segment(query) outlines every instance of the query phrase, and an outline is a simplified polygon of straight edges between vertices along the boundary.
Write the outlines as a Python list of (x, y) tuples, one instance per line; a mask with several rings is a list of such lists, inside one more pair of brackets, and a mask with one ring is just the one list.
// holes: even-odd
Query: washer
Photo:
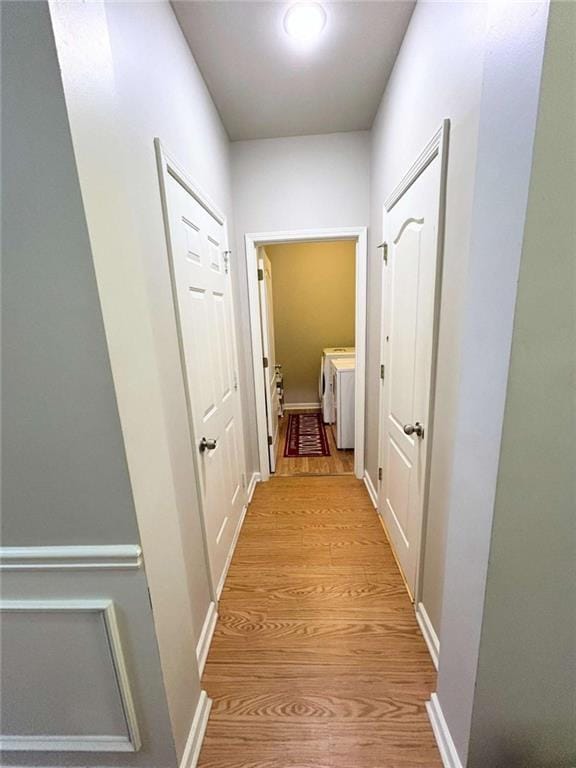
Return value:
[(324, 423), (331, 424), (334, 422), (334, 406), (330, 368), (331, 360), (338, 358), (355, 358), (355, 347), (329, 347), (322, 350), (321, 364), (319, 380), (319, 397)]

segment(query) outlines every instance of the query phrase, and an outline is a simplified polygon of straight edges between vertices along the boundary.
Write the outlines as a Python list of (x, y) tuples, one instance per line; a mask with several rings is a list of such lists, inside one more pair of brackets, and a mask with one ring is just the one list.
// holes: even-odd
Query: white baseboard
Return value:
[(436, 633), (425, 608), (422, 602), (419, 602), (416, 610), (416, 617), (423, 635), (436, 670), (438, 670), (439, 650), (439, 639)]
[(378, 509), (378, 495), (375, 489), (369, 473), (365, 469), (364, 473), (363, 480), (366, 487), (371, 500), (375, 508)]
[(286, 411), (306, 409), (320, 409), (320, 402), (306, 402), (304, 403), (284, 403), (284, 410)]
[(248, 485), (247, 494), (247, 503), (250, 504), (257, 484), (261, 479), (260, 473), (255, 471), (252, 475)]
[(180, 764), (180, 768), (195, 768), (198, 760), (208, 720), (210, 709), (212, 705), (212, 701), (203, 689), (200, 694), (199, 700), (186, 743)]
[(426, 704), (427, 711), (444, 766), (444, 768), (463, 768), (463, 765), (459, 757), (442, 711), (438, 697), (436, 693), (432, 693), (431, 698)]
[(197, 646), (196, 652), (200, 677), (202, 676), (208, 653), (216, 625), (218, 616), (215, 602), (211, 600)]
[(219, 601), (227, 575), (241, 530), (246, 514), (248, 508), (248, 504), (246, 504), (242, 511), (239, 521), (237, 525), (224, 568), (217, 588), (216, 596)]

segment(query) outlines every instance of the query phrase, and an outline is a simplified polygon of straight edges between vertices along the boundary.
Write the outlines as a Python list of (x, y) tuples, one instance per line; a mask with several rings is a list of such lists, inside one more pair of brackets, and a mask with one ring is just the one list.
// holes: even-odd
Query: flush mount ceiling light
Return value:
[(313, 2), (309, 3), (303, 2), (292, 5), (285, 14), (284, 21), (284, 28), (288, 35), (301, 43), (310, 43), (317, 39), (320, 35), (326, 23), (326, 13), (323, 7), (318, 3)]

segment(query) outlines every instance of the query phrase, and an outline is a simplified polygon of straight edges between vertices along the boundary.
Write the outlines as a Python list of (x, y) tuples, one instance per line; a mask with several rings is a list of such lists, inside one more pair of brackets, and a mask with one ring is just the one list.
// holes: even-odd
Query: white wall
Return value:
[(230, 207), (227, 136), (168, 2), (52, 4), (52, 11), (70, 121), (93, 251), (106, 331), (156, 623), (163, 672), (177, 753), (181, 757), (201, 691), (195, 659), (196, 645), (210, 600), (206, 563), (201, 536), (197, 494), (192, 467), (192, 451), (174, 317), (153, 140), (157, 135), (191, 178), (229, 215)]
[(444, 262), (433, 445), (431, 455), (431, 475), (422, 600), (437, 634), (442, 633), (440, 625), (448, 502), (456, 415), (455, 411), (459, 364), (459, 344), (462, 320), (462, 289), (466, 275), (480, 99), (486, 32), (486, 4), (470, 2), (419, 2), (416, 7), (376, 118), (372, 133), (371, 206), (369, 262), (366, 467), (375, 486), (378, 475), (378, 413), (379, 401), (381, 254), (375, 247), (381, 242), (383, 202), (439, 127), (443, 117), (451, 120), (448, 165)]
[[(490, 7), (482, 96), (467, 283), (462, 286), (465, 311), (462, 335), (452, 485), (450, 494), (438, 690), (438, 701), (461, 763), (466, 766), (478, 667), (478, 655), (483, 616), (506, 393), (521, 250), (524, 232), (547, 15), (547, 3), (493, 3)], [(504, 644), (498, 646), (492, 673), (506, 675), (506, 667), (513, 664)], [(514, 635), (513, 627), (522, 624), (515, 619), (502, 629), (520, 644), (529, 639)], [(514, 601), (505, 608), (513, 617), (517, 609)], [(534, 663), (546, 663), (546, 659), (535, 659)]]
[(503, 764), (508, 768), (540, 768), (544, 766), (573, 766), (576, 761), (576, 537), (574, 468), (576, 464), (576, 402), (573, 394), (576, 377), (576, 277), (574, 207), (576, 200), (576, 91), (573, 86), (576, 69), (576, 4), (559, 2), (551, 4), (526, 222), (524, 231), (496, 495), (468, 763), (469, 768)]
[[(248, 327), (248, 315), (245, 261), (244, 234), (251, 232), (268, 232), (293, 229), (332, 228), (351, 226), (367, 226), (369, 214), (369, 161), (370, 145), (368, 131), (237, 142), (231, 144), (236, 251), (242, 287), (242, 304), (240, 308), (243, 327)], [(249, 471), (257, 470), (258, 454), (256, 439), (256, 422), (253, 389), (248, 386), (243, 391), (248, 440), (247, 457)], [(252, 364), (250, 356), (250, 340), (246, 337), (244, 346), (243, 373), (246, 382), (252, 378)]]

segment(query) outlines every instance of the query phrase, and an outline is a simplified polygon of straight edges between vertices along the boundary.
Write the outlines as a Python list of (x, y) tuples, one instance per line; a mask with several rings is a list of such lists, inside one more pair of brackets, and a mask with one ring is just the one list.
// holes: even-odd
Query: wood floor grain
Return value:
[(199, 762), (199, 768), (441, 768), (441, 762), (424, 706), (435, 686), (435, 672), (386, 537), (362, 483), (351, 476), (307, 477), (278, 477), (258, 487), (247, 514), (219, 606), (219, 618), (203, 678), (203, 686), (214, 701)]

